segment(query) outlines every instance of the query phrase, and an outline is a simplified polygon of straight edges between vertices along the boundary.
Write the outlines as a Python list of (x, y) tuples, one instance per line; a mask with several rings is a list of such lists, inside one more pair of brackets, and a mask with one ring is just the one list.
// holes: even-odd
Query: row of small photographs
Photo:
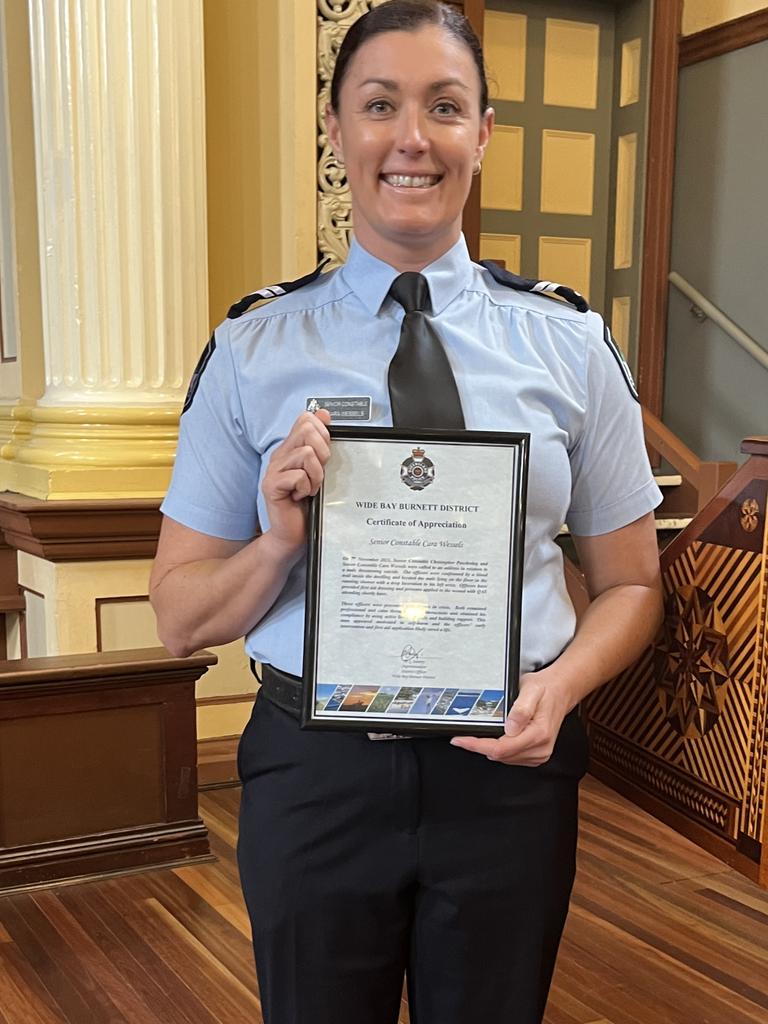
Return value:
[(316, 688), (316, 712), (416, 715), (424, 717), (428, 716), (477, 717), (502, 719), (504, 715), (504, 692), (496, 689), (476, 690), (448, 688), (401, 686), (381, 686), (318, 684)]

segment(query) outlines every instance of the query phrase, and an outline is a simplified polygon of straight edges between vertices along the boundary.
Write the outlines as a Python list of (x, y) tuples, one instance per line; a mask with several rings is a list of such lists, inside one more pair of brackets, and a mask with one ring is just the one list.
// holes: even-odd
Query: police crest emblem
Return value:
[(427, 458), (423, 449), (417, 447), (412, 450), (412, 455), (405, 459), (401, 466), (400, 475), (402, 482), (413, 490), (422, 490), (434, 481), (435, 469), (433, 462)]

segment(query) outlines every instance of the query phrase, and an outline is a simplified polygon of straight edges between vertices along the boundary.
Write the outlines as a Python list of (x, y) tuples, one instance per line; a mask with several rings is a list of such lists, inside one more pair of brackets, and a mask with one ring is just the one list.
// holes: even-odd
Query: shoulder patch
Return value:
[(235, 319), (246, 313), (251, 306), (258, 301), (275, 298), (294, 291), (316, 280), (320, 275), (323, 269), (329, 261), (330, 256), (320, 263), (314, 271), (296, 280), (267, 287), (245, 296), (236, 303), (231, 306), (227, 314), (227, 319)]
[(502, 268), (492, 260), (481, 260), (480, 265), (484, 267), (498, 283), (516, 290), (537, 293), (553, 293), (564, 299), (582, 313), (588, 312), (590, 308), (584, 297), (574, 290), (566, 286), (553, 282), (522, 278)]
[(194, 399), (202, 375), (216, 347), (215, 331), (208, 342), (199, 359), (190, 381), (181, 414), (182, 415), (190, 408)]
[(609, 328), (605, 323), (603, 335), (604, 340), (608, 346), (617, 362), (630, 392), (634, 399), (640, 403), (640, 398), (630, 369), (620, 349), (613, 338)]

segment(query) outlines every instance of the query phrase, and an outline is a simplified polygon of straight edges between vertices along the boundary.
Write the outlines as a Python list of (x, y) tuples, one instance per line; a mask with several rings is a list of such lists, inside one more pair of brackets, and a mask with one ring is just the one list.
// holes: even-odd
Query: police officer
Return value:
[[(260, 293), (278, 298), (247, 313), (248, 296), (214, 332), (190, 386), (151, 586), (161, 638), (177, 656), (245, 635), (248, 655), (265, 665), (265, 683), (240, 745), (239, 764), (243, 785), (238, 859), (252, 930), (266, 1024), (395, 1024), (406, 972), (411, 1018), (417, 1024), (473, 1024), (488, 1020), (537, 1024), (542, 1018), (574, 874), (578, 782), (586, 767), (585, 740), (575, 708), (582, 697), (618, 673), (648, 644), (659, 622), (661, 599), (652, 509), (661, 500), (647, 463), (636, 396), (602, 320), (574, 295), (575, 307), (535, 293), (547, 287), (493, 273), (471, 262), (460, 229), (462, 208), (494, 125), (479, 45), (467, 22), (452, 9), (426, 0), (390, 0), (359, 20), (348, 33), (338, 57), (327, 116), (328, 134), (351, 187), (355, 236), (344, 267)], [(294, 712), (302, 666), (307, 497), (317, 492), (330, 451), (329, 412), (303, 412), (314, 396), (367, 396), (370, 425), (392, 425), (388, 376), (406, 314), (390, 289), (403, 272), (422, 273), (428, 288), (428, 317), (450, 365), (467, 428), (530, 431), (531, 446), (524, 574), (520, 692), (501, 737), (372, 741), (364, 734), (300, 731)], [(571, 527), (593, 601), (578, 625), (565, 588), (561, 554), (554, 539), (564, 520)]]

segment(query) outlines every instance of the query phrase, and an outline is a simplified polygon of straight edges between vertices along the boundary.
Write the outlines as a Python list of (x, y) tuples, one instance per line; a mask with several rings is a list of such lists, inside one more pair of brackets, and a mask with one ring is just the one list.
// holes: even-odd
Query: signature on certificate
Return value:
[(411, 644), (407, 644), (403, 649), (401, 653), (401, 660), (406, 663), (416, 660), (421, 656), (423, 649), (417, 649)]

